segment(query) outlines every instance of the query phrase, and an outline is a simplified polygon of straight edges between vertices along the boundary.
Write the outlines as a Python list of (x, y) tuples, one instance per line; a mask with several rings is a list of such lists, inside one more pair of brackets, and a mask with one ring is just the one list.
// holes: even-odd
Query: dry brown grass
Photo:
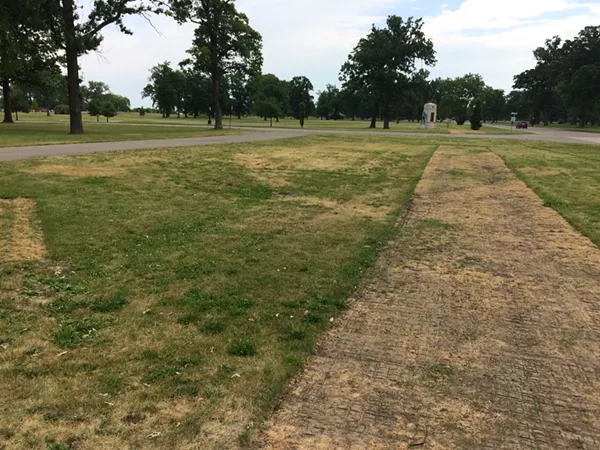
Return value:
[(55, 174), (72, 177), (113, 177), (122, 176), (126, 173), (124, 169), (113, 167), (101, 167), (79, 166), (57, 165), (41, 165), (27, 171), (31, 173)]
[(46, 250), (42, 233), (40, 227), (35, 218), (35, 201), (31, 199), (21, 198), (16, 199), (0, 199), (0, 222), (4, 231), (0, 236), (0, 262), (15, 261), (31, 261), (40, 260), (44, 258), (46, 254)]

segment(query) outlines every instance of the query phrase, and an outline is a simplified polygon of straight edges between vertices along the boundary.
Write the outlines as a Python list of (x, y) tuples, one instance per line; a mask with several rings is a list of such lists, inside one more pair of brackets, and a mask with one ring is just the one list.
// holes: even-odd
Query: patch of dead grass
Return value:
[(124, 169), (118, 167), (104, 166), (95, 167), (89, 166), (57, 165), (43, 165), (27, 170), (28, 173), (49, 174), (55, 174), (72, 177), (118, 177), (122, 176), (126, 173)]
[(4, 262), (13, 261), (29, 261), (42, 260), (46, 254), (46, 250), (41, 229), (35, 220), (35, 199), (18, 198), (16, 199), (0, 199), (0, 221), (7, 232), (3, 232), (0, 236), (0, 261)]

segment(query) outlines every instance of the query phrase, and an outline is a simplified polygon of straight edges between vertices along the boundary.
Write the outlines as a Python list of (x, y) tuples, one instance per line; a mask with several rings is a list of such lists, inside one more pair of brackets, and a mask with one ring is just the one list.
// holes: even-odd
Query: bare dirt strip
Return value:
[(484, 149), (444, 146), (436, 152), (416, 190), (412, 210), (397, 239), (388, 246), (378, 264), (376, 279), (358, 291), (350, 309), (322, 340), (318, 350), (256, 441), (258, 449), (600, 449), (600, 250), (574, 230), (509, 171), (499, 157)]

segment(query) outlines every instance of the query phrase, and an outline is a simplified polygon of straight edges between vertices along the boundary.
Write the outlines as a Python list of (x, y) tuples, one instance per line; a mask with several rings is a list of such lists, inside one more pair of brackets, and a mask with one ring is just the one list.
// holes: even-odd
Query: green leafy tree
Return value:
[(149, 97), (152, 101), (154, 106), (158, 108), (164, 118), (169, 118), (180, 104), (179, 92), (184, 88), (176, 84), (182, 80), (171, 67), (169, 62), (165, 62), (153, 67), (150, 71), (149, 83), (143, 88), (142, 95), (143, 98)]
[(83, 84), (80, 89), (81, 93), (82, 108), (84, 109), (88, 108), (88, 105), (92, 100), (100, 98), (109, 93), (110, 93), (110, 87), (106, 83), (97, 81), (89, 81), (87, 86)]
[(355, 85), (361, 85), (365, 87), (373, 101), (373, 115), (371, 127), (375, 128), (379, 105), (381, 105), (384, 122), (384, 128), (388, 130), (393, 103), (398, 93), (397, 86), (405, 81), (414, 70), (416, 60), (420, 59), (427, 65), (433, 65), (436, 61), (432, 41), (426, 37), (422, 30), (423, 20), (410, 17), (406, 20), (394, 15), (388, 17), (385, 28), (377, 28), (374, 24), (371, 31), (366, 37), (361, 39), (350, 55), (341, 70), (341, 81)]
[(144, 107), (140, 107), (139, 110), (139, 115), (140, 117), (144, 117), (146, 115), (146, 111)]
[(279, 104), (276, 99), (270, 98), (259, 101), (257, 108), (257, 113), (261, 116), (270, 119), (270, 127), (274, 126), (273, 125), (273, 117), (278, 118), (282, 115), (282, 111)]
[(574, 39), (566, 41), (560, 51), (560, 60), (559, 64), (561, 77), (560, 89), (563, 93), (567, 106), (577, 115), (579, 127), (583, 128), (598, 108), (600, 101), (600, 26), (587, 26)]
[(291, 79), (288, 85), (289, 89), (288, 95), (291, 112), (294, 118), (299, 119), (300, 117), (300, 105), (304, 102), (305, 108), (313, 103), (313, 97), (311, 94), (314, 88), (310, 80), (304, 76), (298, 76)]
[(239, 120), (241, 116), (249, 111), (250, 105), (250, 93), (248, 89), (248, 82), (246, 74), (240, 70), (234, 70), (229, 77), (229, 82), (233, 111)]
[(109, 118), (115, 117), (117, 114), (118, 109), (117, 108), (113, 101), (109, 99), (104, 99), (106, 100), (101, 100), (101, 105), (100, 110), (102, 116), (106, 117), (107, 124), (109, 122)]
[(299, 121), (302, 129), (304, 126), (305, 122), (306, 110), (306, 106), (304, 102), (301, 102), (299, 106)]
[(125, 34), (132, 34), (131, 30), (126, 27), (124, 23), (125, 17), (139, 14), (144, 15), (150, 12), (162, 13), (161, 2), (156, 2), (140, 0), (94, 0), (91, 9), (84, 19), (78, 14), (78, 5), (76, 0), (54, 0), (50, 2), (55, 8), (45, 14), (51, 17), (58, 17), (53, 23), (52, 28), (55, 40), (64, 50), (67, 67), (67, 77), (70, 117), (70, 134), (83, 134), (82, 108), (80, 94), (80, 79), (78, 57), (98, 48), (103, 40), (101, 31), (108, 26), (114, 25)]
[(45, 109), (48, 116), (50, 116), (50, 111), (54, 109), (56, 105), (63, 105), (68, 103), (67, 86), (66, 77), (62, 75), (58, 69), (54, 70), (45, 70), (38, 72), (38, 82), (32, 86), (33, 94), (40, 108)]
[(97, 122), (99, 122), (99, 118), (102, 113), (102, 100), (99, 98), (93, 98), (88, 104), (88, 112), (91, 116), (95, 116), (97, 118)]
[(331, 118), (337, 119), (339, 117), (341, 101), (340, 96), (340, 90), (335, 85), (327, 84), (326, 86), (326, 90), (319, 93), (317, 104), (317, 115), (328, 120)]
[(11, 1), (5, 0), (0, 3), (0, 83), (2, 87), (4, 118), (5, 123), (13, 123), (12, 113), (13, 107), (11, 100), (12, 91), (11, 84), (30, 87), (39, 82), (40, 76), (45, 70), (56, 67), (58, 49), (48, 30), (47, 16), (53, 16), (48, 10), (53, 6), (51, 0), (27, 0)]
[(222, 129), (222, 85), (226, 77), (236, 70), (240, 70), (250, 75), (260, 72), (262, 65), (262, 36), (250, 26), (247, 16), (236, 9), (234, 0), (170, 0), (172, 15), (180, 22), (189, 21), (197, 25), (194, 36), (192, 48), (188, 51), (191, 63), (197, 71), (210, 75), (212, 90), (212, 110), (215, 120), (215, 129)]
[(536, 66), (532, 69), (522, 72), (514, 77), (514, 88), (524, 90), (531, 105), (534, 110), (543, 117), (544, 125), (548, 126), (552, 111), (556, 104), (555, 89), (558, 83), (561, 37), (555, 36), (554, 38), (546, 40), (545, 46), (537, 48), (533, 53), (536, 60)]
[(480, 75), (476, 74), (469, 74), (453, 79), (449, 79), (443, 80), (439, 83), (438, 87), (441, 92), (440, 116), (455, 119), (458, 125), (463, 125), (466, 121), (469, 114), (474, 105), (475, 99), (481, 97), (485, 88), (485, 83)]
[(506, 98), (503, 90), (494, 89), (489, 86), (485, 88), (483, 96), (483, 120), (489, 120), (493, 123), (499, 121), (503, 114), (505, 109)]
[(470, 124), (472, 130), (480, 130), (482, 126), (482, 101), (478, 98), (475, 102), (470, 118)]
[(289, 89), (287, 83), (276, 76), (272, 74), (266, 74), (256, 77), (254, 92), (254, 103), (255, 105), (267, 99), (270, 99), (276, 102), (283, 115), (289, 108), (289, 96), (288, 98)]

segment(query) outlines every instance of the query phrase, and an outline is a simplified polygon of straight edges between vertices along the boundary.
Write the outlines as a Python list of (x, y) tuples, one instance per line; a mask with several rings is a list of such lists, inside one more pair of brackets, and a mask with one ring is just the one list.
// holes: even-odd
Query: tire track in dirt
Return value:
[(468, 449), (600, 449), (600, 250), (570, 227), (558, 213), (544, 206), (541, 200), (508, 170), (498, 155), (482, 149), (442, 146), (434, 155), (416, 190), (409, 220), (379, 259), (377, 277), (357, 292), (351, 308), (323, 338), (316, 355), (312, 357), (257, 440), (257, 448), (280, 449)]

